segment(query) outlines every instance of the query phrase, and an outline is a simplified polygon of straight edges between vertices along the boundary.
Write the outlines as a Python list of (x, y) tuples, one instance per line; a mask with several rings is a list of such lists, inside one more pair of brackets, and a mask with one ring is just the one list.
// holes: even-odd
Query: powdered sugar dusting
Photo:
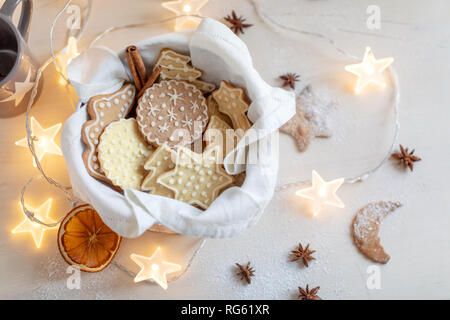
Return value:
[(307, 85), (297, 98), (296, 103), (298, 109), (302, 110), (306, 119), (309, 121), (310, 133), (313, 137), (318, 137), (327, 138), (332, 136), (332, 127), (331, 114), (338, 104), (338, 100), (330, 98), (329, 93), (323, 90), (318, 91), (313, 89), (311, 85)]
[(69, 265), (60, 257), (57, 251), (54, 256), (44, 259), (41, 266), (37, 272), (42, 279), (42, 284), (29, 294), (28, 298), (35, 299), (44, 299), (48, 300), (63, 299), (113, 299), (114, 285), (119, 276), (123, 278), (123, 273), (113, 266), (109, 266), (101, 272), (97, 273), (93, 273), (79, 272), (80, 287), (78, 288), (68, 285), (68, 279), (74, 276), (73, 270), (69, 271)]
[(355, 217), (353, 225), (354, 233), (355, 236), (362, 239), (366, 238), (374, 232), (378, 232), (379, 225), (384, 217), (397, 208), (402, 205), (398, 202), (384, 201), (380, 201), (375, 203), (371, 203), (361, 209)]
[(362, 253), (366, 255), (370, 259), (376, 262), (382, 263), (386, 263), (389, 261), (390, 257), (385, 251), (380, 243), (380, 239), (378, 235), (381, 221), (385, 216), (397, 208), (401, 206), (401, 204), (397, 202), (389, 202), (381, 201), (376, 203), (371, 203), (359, 210), (353, 221), (353, 237), (356, 245)]

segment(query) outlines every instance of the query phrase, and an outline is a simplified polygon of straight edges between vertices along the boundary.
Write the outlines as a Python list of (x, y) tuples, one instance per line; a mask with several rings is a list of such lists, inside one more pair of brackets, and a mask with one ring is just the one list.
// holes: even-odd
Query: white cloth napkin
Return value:
[[(86, 108), (81, 108), (66, 121), (61, 138), (61, 144), (75, 195), (94, 206), (106, 224), (124, 237), (137, 237), (154, 224), (158, 222), (177, 232), (190, 236), (218, 238), (234, 236), (255, 223), (272, 197), (274, 191), (278, 169), (278, 155), (276, 135), (279, 128), (295, 114), (295, 98), (293, 93), (278, 88), (274, 88), (265, 83), (253, 67), (251, 57), (245, 44), (224, 25), (206, 17), (195, 31), (168, 34), (146, 40), (137, 44), (146, 65), (150, 68), (155, 62), (160, 50), (167, 47), (190, 54), (194, 65), (205, 72), (203, 79), (218, 84), (223, 79), (229, 81), (235, 85), (244, 87), (249, 98), (252, 102), (248, 112), (248, 117), (253, 123), (253, 129), (259, 129), (259, 135), (248, 134), (242, 138), (233, 153), (227, 156), (226, 170), (232, 175), (246, 170), (247, 177), (242, 187), (233, 187), (226, 190), (217, 198), (207, 210), (203, 211), (180, 201), (153, 195), (133, 189), (126, 189), (123, 195), (105, 184), (91, 177), (86, 170), (82, 158), (82, 154), (85, 147), (81, 140), (81, 129), (87, 118)], [(78, 94), (81, 102), (85, 102), (95, 95), (112, 92), (125, 82), (131, 79), (125, 63), (123, 52), (118, 56), (106, 49), (97, 47), (88, 50), (75, 59), (68, 68), (68, 75)], [(245, 165), (239, 164), (245, 157), (245, 149), (251, 153), (264, 143), (270, 151), (258, 155), (259, 162)]]

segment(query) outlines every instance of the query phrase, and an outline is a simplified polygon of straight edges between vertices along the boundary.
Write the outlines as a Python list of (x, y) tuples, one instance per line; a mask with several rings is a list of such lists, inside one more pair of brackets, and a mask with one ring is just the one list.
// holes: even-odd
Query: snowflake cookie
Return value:
[(151, 146), (149, 146), (140, 133), (135, 119), (122, 119), (112, 123), (106, 127), (100, 138), (100, 142), (98, 146), (98, 156), (101, 167), (106, 176), (114, 185), (119, 187), (124, 190), (130, 188), (140, 190), (142, 181), (145, 175), (145, 171), (143, 165), (147, 158), (152, 154), (153, 150)]
[(144, 94), (139, 101), (137, 109), (137, 121), (141, 132), (148, 142), (156, 146), (160, 146), (166, 143), (171, 147), (181, 146), (192, 143), (194, 140), (199, 138), (206, 127), (208, 120), (208, 116), (206, 102), (201, 91), (191, 84), (181, 81), (172, 80), (168, 81), (162, 81), (146, 90)]

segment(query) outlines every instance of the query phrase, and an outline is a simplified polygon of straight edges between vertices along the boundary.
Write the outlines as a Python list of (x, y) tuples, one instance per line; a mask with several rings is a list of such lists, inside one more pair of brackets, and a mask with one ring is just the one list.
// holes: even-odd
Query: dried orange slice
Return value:
[(99, 272), (108, 266), (114, 257), (119, 247), (122, 238), (105, 225), (98, 214), (92, 206), (86, 204), (77, 207), (70, 211), (60, 224), (58, 235), (58, 247), (65, 261), (71, 265), (79, 267), (81, 271), (92, 272)]

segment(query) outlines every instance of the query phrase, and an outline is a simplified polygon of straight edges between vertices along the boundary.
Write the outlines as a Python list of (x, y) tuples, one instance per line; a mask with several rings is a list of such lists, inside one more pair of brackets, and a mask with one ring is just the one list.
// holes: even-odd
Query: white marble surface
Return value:
[[(67, 290), (65, 283), (67, 278), (66, 267), (57, 250), (54, 231), (47, 232), (41, 249), (34, 248), (30, 236), (12, 235), (11, 230), (21, 219), (18, 204), (21, 185), (36, 173), (26, 149), (15, 147), (14, 142), (25, 135), (23, 116), (12, 119), (0, 119), (1, 170), (0, 195), (0, 209), (3, 219), (0, 229), (0, 298), (69, 298), (218, 299), (291, 299), (296, 297), (298, 285), (321, 285), (320, 296), (325, 299), (344, 299), (449, 298), (450, 228), (448, 188), (450, 148), (449, 110), (450, 56), (448, 15), (450, 4), (447, 0), (411, 1), (301, 0), (257, 1), (261, 10), (280, 23), (288, 26), (326, 34), (355, 55), (362, 56), (365, 45), (370, 45), (377, 57), (394, 56), (401, 87), (400, 143), (415, 148), (424, 161), (417, 164), (413, 173), (403, 172), (391, 160), (364, 183), (343, 186), (338, 194), (346, 204), (345, 210), (328, 210), (314, 219), (304, 212), (293, 188), (276, 194), (257, 225), (234, 239), (209, 240), (188, 272), (165, 291), (154, 285), (133, 283), (130, 277), (113, 266), (98, 274), (82, 274), (82, 290)], [(327, 88), (342, 102), (334, 115), (334, 135), (331, 139), (315, 140), (305, 153), (299, 154), (289, 137), (282, 136), (280, 146), (282, 157), (279, 178), (279, 184), (308, 178), (314, 167), (327, 179), (353, 175), (374, 165), (382, 158), (389, 145), (392, 129), (391, 89), (359, 96), (349, 94), (348, 85), (354, 80), (342, 70), (344, 65), (352, 62), (318, 39), (286, 32), (280, 35), (263, 23), (250, 2), (236, 0), (224, 1), (212, 0), (201, 10), (204, 15), (219, 19), (234, 9), (254, 24), (242, 37), (251, 51), (256, 67), (269, 83), (279, 85), (278, 76), (287, 71), (301, 73), (303, 85), (310, 83)], [(368, 203), (377, 200), (399, 200), (404, 206), (383, 221), (381, 236), (382, 242), (391, 259), (387, 265), (380, 265), (382, 289), (370, 290), (366, 288), (367, 268), (374, 264), (360, 254), (353, 244), (350, 234), (350, 222), (358, 209)], [(172, 15), (164, 11), (156, 0), (95, 0), (92, 15), (80, 45), (85, 45), (102, 30), (113, 25), (159, 20)], [(69, 90), (58, 85), (53, 71), (49, 69), (44, 77), (44, 90), (34, 109), (35, 115), (44, 127), (63, 121), (74, 109), (75, 99)], [(36, 0), (29, 45), (41, 62), (49, 56), (48, 33), (52, 19), (66, 1), (60, 0)], [(143, 38), (170, 30), (171, 24), (167, 23), (150, 29), (138, 29), (132, 34), (120, 31), (103, 43), (115, 49)], [(317, 250), (316, 259), (307, 269), (289, 261), (289, 253), (299, 241), (309, 243)], [(244, 285), (234, 277), (234, 262), (244, 263), (249, 260), (256, 266), (256, 276), (250, 286)], [(42, 161), (49, 174), (68, 184), (62, 157), (51, 156)], [(381, 30), (368, 30), (366, 26), (366, 7), (372, 3), (381, 6)], [(50, 188), (35, 185), (28, 198), (30, 205), (37, 205), (55, 192)], [(67, 208), (63, 201), (55, 195), (54, 218), (63, 215)], [(58, 27), (57, 40), (64, 39), (64, 29)]]

